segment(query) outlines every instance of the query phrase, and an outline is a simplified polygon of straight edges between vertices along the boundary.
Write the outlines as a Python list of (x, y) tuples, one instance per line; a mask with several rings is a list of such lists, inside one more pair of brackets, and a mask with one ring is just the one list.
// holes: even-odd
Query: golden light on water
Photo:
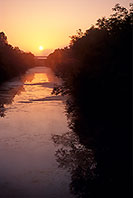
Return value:
[[(36, 74), (35, 74), (31, 82), (28, 82), (31, 84), (35, 84), (39, 82), (41, 83), (48, 82), (49, 82), (49, 80), (47, 74), (43, 73), (38, 73)], [(28, 83), (27, 81), (26, 84), (28, 84)], [(27, 76), (27, 78), (28, 78), (28, 77)]]

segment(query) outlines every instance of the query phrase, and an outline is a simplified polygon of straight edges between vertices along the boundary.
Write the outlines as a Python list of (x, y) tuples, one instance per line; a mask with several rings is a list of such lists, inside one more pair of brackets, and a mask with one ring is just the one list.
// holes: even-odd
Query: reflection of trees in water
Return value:
[(33, 78), (34, 80), (35, 73), (29, 73), (27, 74), (22, 77), (22, 80), (25, 84), (26, 81), (31, 82), (32, 82)]
[(59, 81), (59, 80), (55, 75), (51, 69), (47, 68), (47, 72), (46, 72), (49, 83), (50, 82), (58, 83)]
[(23, 85), (26, 80), (30, 82), (34, 79), (34, 75), (32, 72), (31, 74), (27, 74), (19, 78), (20, 82), (19, 81), (17, 82), (16, 80), (16, 84), (12, 85), (12, 87), (9, 83), (9, 85), (5, 84), (1, 85), (0, 90), (0, 117), (5, 117), (6, 115), (6, 110), (5, 105), (7, 105), (12, 104), (13, 100), (16, 95), (20, 95), (22, 91), (23, 93), (25, 90)]
[(58, 163), (60, 168), (66, 169), (70, 172), (71, 176), (71, 181), (70, 186), (71, 192), (79, 197), (85, 197), (89, 195), (90, 193), (90, 186), (91, 188), (90, 182), (93, 181), (96, 176), (95, 169), (96, 171), (96, 162), (94, 158), (94, 153), (92, 149), (87, 148), (79, 142), (78, 136), (71, 131), (66, 133), (62, 135), (53, 135), (52, 138), (56, 146), (59, 146), (55, 154)]
[(91, 171), (91, 174), (93, 174), (92, 171), (93, 169), (96, 165), (94, 161), (94, 155), (92, 150), (91, 149), (87, 149), (84, 145), (80, 144), (79, 141), (78, 137), (72, 132), (68, 132), (62, 135), (53, 135), (52, 140), (53, 138), (54, 143), (59, 146), (62, 145), (56, 152), (57, 162), (59, 159), (60, 164), (58, 165), (62, 168), (68, 168), (70, 171), (76, 169), (78, 166), (81, 167), (83, 166), (83, 161), (84, 163), (84, 167), (85, 169), (86, 165), (90, 167)]
[(10, 89), (5, 89), (1, 91), (0, 92), (0, 115), (1, 117), (5, 117), (6, 115), (6, 110), (5, 105), (13, 104), (12, 103), (14, 98), (17, 93), (19, 95), (23, 90), (24, 92), (24, 88), (21, 84), (21, 86), (13, 87), (8, 88)]
[(0, 104), (0, 117), (5, 117), (5, 112), (6, 110), (3, 104)]
[(131, 167), (130, 164), (130, 151), (129, 132), (129, 128), (124, 124), (127, 120), (120, 124), (120, 120), (117, 122), (113, 122), (114, 118), (108, 120), (106, 116), (104, 120), (98, 119), (94, 120), (88, 115), (90, 112), (86, 105), (84, 109), (82, 105), (77, 105), (76, 100), (71, 98), (67, 102), (66, 104), (69, 121), (69, 125), (73, 132), (69, 132), (61, 136), (55, 134), (52, 138), (55, 144), (59, 147), (55, 154), (59, 167), (66, 169), (70, 172), (71, 176), (71, 180), (70, 187), (71, 191), (75, 196), (83, 198), (94, 197), (117, 197), (122, 196), (128, 197), (131, 189), (130, 182)]

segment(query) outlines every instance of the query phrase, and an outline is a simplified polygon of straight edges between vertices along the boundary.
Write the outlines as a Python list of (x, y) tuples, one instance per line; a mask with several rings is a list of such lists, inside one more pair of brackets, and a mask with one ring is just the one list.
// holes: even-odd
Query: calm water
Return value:
[(53, 135), (62, 135), (68, 131), (67, 120), (64, 110), (63, 98), (60, 96), (54, 96), (50, 94), (55, 83), (58, 83), (58, 79), (53, 75), (50, 69), (43, 67), (38, 67), (29, 70), (24, 76), (19, 79), (14, 79), (0, 86), (0, 160), (1, 158), (0, 167), (0, 198), (8, 197), (12, 198), (17, 197), (17, 198), (21, 197), (28, 198), (28, 197), (37, 198), (41, 197), (46, 198), (58, 198), (62, 197), (65, 198), (74, 197), (70, 194), (69, 187), (71, 177), (69, 171), (60, 167), (57, 161), (56, 153), (58, 148), (57, 144), (52, 139)]
[[(100, 197), (115, 197), (116, 193), (122, 192), (121, 189), (128, 189), (128, 183), (129, 179), (128, 171), (123, 184), (123, 175), (127, 173), (122, 171), (127, 167), (127, 160), (123, 161), (123, 153), (128, 153), (123, 146), (123, 140), (119, 141), (121, 136), (116, 127), (103, 125), (100, 126), (95, 124), (93, 128), (84, 116), (82, 119), (82, 113), (77, 113), (71, 116), (71, 103), (67, 103), (67, 116), (65, 112), (65, 107), (64, 98), (60, 96), (51, 95), (52, 90), (55, 83), (60, 83), (49, 68), (41, 67), (37, 67), (29, 70), (24, 76), (7, 82), (0, 86), (0, 198), (84, 198), (97, 197), (103, 195)], [(68, 120), (71, 125), (71, 131), (68, 127)], [(119, 189), (117, 183), (121, 184)], [(68, 115), (69, 120), (66, 119)]]

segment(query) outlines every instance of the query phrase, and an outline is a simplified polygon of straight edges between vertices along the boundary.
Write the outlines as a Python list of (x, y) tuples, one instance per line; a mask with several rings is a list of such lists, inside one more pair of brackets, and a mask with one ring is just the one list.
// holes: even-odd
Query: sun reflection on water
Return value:
[(31, 80), (33, 81), (31, 81), (27, 78), (25, 82), (25, 84), (33, 84), (40, 83), (49, 82), (49, 80), (47, 74), (43, 73), (37, 73), (33, 76), (35, 77)]
[(18, 96), (17, 94), (14, 98), (14, 103), (32, 103), (33, 100), (37, 100), (38, 98), (38, 101), (43, 98), (50, 96), (51, 96), (52, 89), (53, 87), (53, 82), (56, 80), (52, 77), (52, 73), (50, 71), (49, 73), (48, 67), (44, 73), (41, 69), (40, 72), (34, 73), (27, 73), (25, 77), (24, 75), (23, 81), (24, 83), (23, 88), (24, 88), (20, 95)]

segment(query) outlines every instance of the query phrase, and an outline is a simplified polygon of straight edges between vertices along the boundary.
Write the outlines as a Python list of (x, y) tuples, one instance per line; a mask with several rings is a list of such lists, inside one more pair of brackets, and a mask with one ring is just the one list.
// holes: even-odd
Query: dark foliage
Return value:
[(8, 45), (7, 38), (3, 32), (1, 32), (0, 35), (0, 83), (11, 78), (21, 74), (22, 73), (26, 71), (26, 69), (30, 68), (30, 67), (34, 66), (34, 55), (30, 53), (26, 53), (22, 51), (17, 47), (13, 48), (9, 43)]
[[(77, 35), (71, 37), (70, 47), (57, 50), (47, 57), (47, 64), (55, 71), (56, 75), (62, 79), (62, 86), (54, 88), (54, 93), (58, 94), (60, 93), (68, 96), (68, 100), (66, 102), (67, 114), (69, 118), (70, 128), (78, 135), (80, 143), (89, 149), (92, 149), (95, 156), (95, 160), (97, 165), (95, 171), (95, 177), (91, 178), (89, 176), (90, 168), (88, 163), (88, 168), (84, 174), (80, 174), (79, 167), (71, 171), (72, 175), (72, 180), (71, 187), (73, 193), (80, 197), (118, 197), (123, 196), (128, 198), (131, 194), (131, 85), (132, 51), (133, 12), (132, 5), (130, 5), (130, 9), (129, 11), (118, 4), (113, 8), (114, 14), (107, 18), (99, 19), (95, 27), (93, 26), (83, 34), (81, 30), (79, 30)], [(64, 163), (63, 159), (57, 155), (58, 162), (62, 164)], [(80, 167), (82, 170), (84, 164), (86, 164), (85, 159), (83, 159), (84, 163)]]

